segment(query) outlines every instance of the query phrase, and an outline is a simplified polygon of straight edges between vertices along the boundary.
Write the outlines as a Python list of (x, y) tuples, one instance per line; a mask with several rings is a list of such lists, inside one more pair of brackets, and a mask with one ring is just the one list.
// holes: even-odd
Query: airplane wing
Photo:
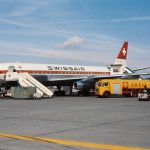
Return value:
[(147, 76), (150, 75), (150, 73), (128, 73), (126, 74), (122, 74), (114, 75), (100, 76), (94, 76), (90, 78), (97, 79), (102, 79), (115, 78), (129, 78), (130, 76), (130, 78), (134, 77), (132, 78), (137, 77), (142, 78), (141, 75), (143, 76)]
[[(137, 75), (144, 75), (145, 76), (150, 75), (150, 73), (132, 73), (131, 75), (134, 75), (132, 76)], [(130, 75), (130, 74), (129, 74), (129, 75)]]
[(149, 69), (150, 67), (150, 66), (148, 67), (147, 67), (135, 69), (131, 70), (134, 72), (142, 70)]
[(75, 81), (82, 80), (95, 79), (101, 79), (112, 78), (116, 78), (124, 76), (122, 75), (124, 74), (120, 74), (116, 75), (107, 75), (93, 76), (89, 76), (75, 77), (65, 78), (61, 78), (49, 79), (49, 81)]
[(70, 81), (68, 80), (74, 81), (81, 80), (89, 77), (85, 76), (82, 76), (84, 77), (75, 77), (65, 78), (61, 78), (49, 79), (49, 81)]
[(126, 78), (130, 77), (139, 76), (140, 78), (140, 75), (144, 75), (145, 76), (150, 75), (150, 73), (129, 73), (127, 74), (110, 75), (104, 75), (94, 76), (90, 76), (86, 77), (88, 76), (77, 77), (63, 78), (48, 79), (50, 80), (48, 81), (74, 81), (83, 80), (94, 79), (98, 79), (96, 80), (100, 79), (104, 79), (115, 78)]

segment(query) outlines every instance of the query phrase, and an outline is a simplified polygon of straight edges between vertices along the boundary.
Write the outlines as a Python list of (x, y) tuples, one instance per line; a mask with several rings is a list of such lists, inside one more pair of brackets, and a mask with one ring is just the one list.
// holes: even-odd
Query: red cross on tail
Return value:
[(123, 44), (123, 45), (120, 51), (116, 60), (114, 64), (120, 64), (125, 66), (126, 64), (127, 53), (128, 47), (128, 42), (125, 41)]

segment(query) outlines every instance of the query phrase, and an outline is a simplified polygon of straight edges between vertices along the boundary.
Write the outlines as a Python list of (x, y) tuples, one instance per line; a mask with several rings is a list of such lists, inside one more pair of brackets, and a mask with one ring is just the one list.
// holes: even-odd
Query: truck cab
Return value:
[(121, 95), (122, 93), (122, 89), (121, 91), (122, 87), (122, 83), (121, 85), (120, 80), (113, 80), (109, 79), (106, 79), (99, 81), (96, 83), (95, 90), (95, 95), (97, 96), (110, 97), (112, 95)]

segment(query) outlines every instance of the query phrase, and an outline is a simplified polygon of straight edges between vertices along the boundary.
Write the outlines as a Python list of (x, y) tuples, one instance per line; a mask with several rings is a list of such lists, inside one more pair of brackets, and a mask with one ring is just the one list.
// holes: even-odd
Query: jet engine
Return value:
[(73, 85), (75, 89), (79, 90), (78, 95), (89, 95), (90, 94), (90, 90), (93, 89), (94, 91), (95, 85), (95, 80), (93, 79), (82, 79), (84, 80), (80, 80), (73, 83), (75, 84)]

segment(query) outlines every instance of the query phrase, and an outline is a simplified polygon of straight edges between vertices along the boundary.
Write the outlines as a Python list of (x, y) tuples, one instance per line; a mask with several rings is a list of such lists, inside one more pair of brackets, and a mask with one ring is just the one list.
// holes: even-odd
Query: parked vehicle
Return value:
[(139, 101), (143, 101), (146, 100), (146, 101), (150, 100), (150, 90), (148, 89), (142, 89), (144, 90), (139, 93), (138, 94), (138, 99)]
[(130, 96), (137, 97), (139, 92), (140, 93), (143, 90), (145, 86), (149, 89), (150, 89), (150, 80), (145, 80), (129, 79), (105, 79), (101, 80), (100, 79), (97, 83), (96, 81), (95, 90), (95, 95), (97, 96), (110, 97), (112, 95), (119, 95)]

